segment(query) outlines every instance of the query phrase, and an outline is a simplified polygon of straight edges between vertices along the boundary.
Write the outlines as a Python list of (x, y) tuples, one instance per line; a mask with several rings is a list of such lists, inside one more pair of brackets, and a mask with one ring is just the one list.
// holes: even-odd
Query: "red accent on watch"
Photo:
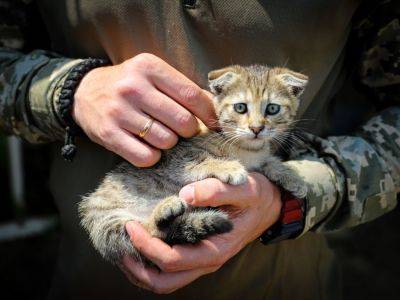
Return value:
[(282, 208), (281, 215), (279, 219), (279, 221), (283, 224), (287, 224), (292, 223), (298, 221), (302, 221), (304, 216), (303, 207), (303, 200), (297, 198), (286, 192), (282, 192)]
[(285, 211), (281, 218), (281, 220), (282, 224), (286, 224), (293, 223), (293, 222), (301, 220), (303, 216), (303, 213), (301, 209), (296, 209), (298, 210), (286, 211)]
[(302, 208), (301, 207), (301, 203), (296, 198), (290, 199), (291, 198), (287, 199), (282, 199), (284, 208), (285, 211), (289, 211)]
[(282, 204), (281, 213), (278, 221), (261, 235), (260, 239), (263, 244), (268, 244), (276, 242), (282, 240), (294, 238), (298, 236), (302, 231), (304, 227), (305, 208), (305, 204), (304, 200), (295, 197), (286, 191), (282, 190), (281, 197)]

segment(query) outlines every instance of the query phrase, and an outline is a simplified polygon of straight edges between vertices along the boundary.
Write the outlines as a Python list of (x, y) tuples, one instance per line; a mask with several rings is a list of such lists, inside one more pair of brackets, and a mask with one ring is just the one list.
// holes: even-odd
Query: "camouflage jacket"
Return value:
[[(357, 131), (345, 136), (318, 137), (311, 135), (306, 136), (310, 147), (298, 152), (288, 163), (294, 167), (307, 183), (310, 189), (307, 198), (306, 224), (304, 232), (311, 230), (322, 231), (338, 229), (359, 224), (373, 219), (395, 208), (397, 194), (400, 189), (400, 70), (400, 5), (393, 0), (375, 1), (372, 9), (366, 11), (361, 15), (363, 22), (355, 22), (352, 38), (356, 41), (352, 47), (359, 62), (358, 80), (360, 87), (372, 97), (377, 114)], [(64, 131), (58, 110), (58, 95), (65, 79), (72, 67), (82, 60), (63, 57), (50, 51), (33, 49), (47, 49), (43, 44), (33, 40), (29, 32), (40, 29), (34, 3), (28, 0), (9, 1), (0, 0), (0, 51), (0, 130), (6, 134), (15, 134), (33, 143), (49, 142), (62, 139)]]

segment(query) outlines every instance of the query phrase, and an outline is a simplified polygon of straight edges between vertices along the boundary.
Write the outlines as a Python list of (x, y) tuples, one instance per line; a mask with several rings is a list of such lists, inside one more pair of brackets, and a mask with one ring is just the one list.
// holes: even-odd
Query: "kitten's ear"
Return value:
[(208, 73), (208, 77), (209, 85), (210, 89), (213, 94), (218, 95), (222, 93), (227, 90), (229, 86), (233, 84), (235, 82), (239, 75), (235, 72), (235, 69), (231, 67), (221, 69), (212, 71)]
[(306, 86), (308, 82), (308, 76), (305, 75), (300, 73), (295, 72), (288, 70), (287, 70), (277, 76), (290, 90), (295, 97), (298, 97), (303, 93)]

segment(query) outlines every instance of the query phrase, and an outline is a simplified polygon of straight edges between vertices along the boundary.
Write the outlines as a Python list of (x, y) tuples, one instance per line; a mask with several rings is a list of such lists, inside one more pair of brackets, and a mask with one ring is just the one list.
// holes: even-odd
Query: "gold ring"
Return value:
[(142, 130), (142, 131), (139, 132), (139, 136), (142, 138), (147, 134), (152, 125), (154, 121), (151, 117), (147, 122)]

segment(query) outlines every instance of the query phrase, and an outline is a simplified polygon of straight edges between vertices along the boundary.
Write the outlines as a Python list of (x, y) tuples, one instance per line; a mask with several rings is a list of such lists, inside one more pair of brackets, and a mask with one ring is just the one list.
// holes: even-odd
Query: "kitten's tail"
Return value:
[(178, 217), (172, 222), (165, 239), (168, 244), (183, 244), (187, 243), (194, 244), (212, 235), (217, 234), (226, 233), (232, 230), (233, 226), (227, 214), (219, 210), (211, 208), (196, 208), (192, 207), (182, 215)]

